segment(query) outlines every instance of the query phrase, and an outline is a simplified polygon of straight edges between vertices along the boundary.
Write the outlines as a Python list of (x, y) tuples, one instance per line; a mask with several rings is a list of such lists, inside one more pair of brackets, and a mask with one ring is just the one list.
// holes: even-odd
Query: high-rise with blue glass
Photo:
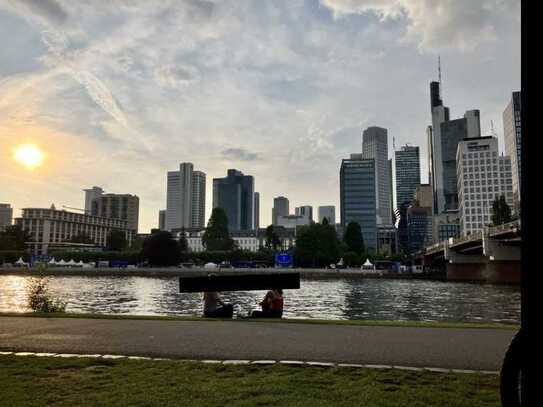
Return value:
[(375, 160), (362, 158), (362, 154), (352, 154), (350, 159), (343, 159), (341, 164), (340, 175), (340, 204), (341, 224), (344, 229), (351, 222), (356, 222), (361, 226), (364, 243), (367, 250), (372, 251), (377, 251), (377, 204)]

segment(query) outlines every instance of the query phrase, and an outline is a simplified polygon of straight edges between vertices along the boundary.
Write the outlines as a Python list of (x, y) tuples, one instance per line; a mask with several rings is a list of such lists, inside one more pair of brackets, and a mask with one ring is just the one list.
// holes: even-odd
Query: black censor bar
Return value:
[(215, 274), (206, 276), (188, 277), (180, 277), (180, 292), (184, 293), (191, 292), (208, 292), (231, 291), (266, 290), (281, 288), (282, 289), (300, 289), (300, 273), (283, 273), (249, 274), (233, 274), (225, 275)]

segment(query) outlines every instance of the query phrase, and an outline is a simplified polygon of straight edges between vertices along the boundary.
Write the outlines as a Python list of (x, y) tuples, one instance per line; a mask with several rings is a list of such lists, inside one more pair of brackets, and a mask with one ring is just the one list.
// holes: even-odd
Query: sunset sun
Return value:
[(29, 144), (19, 146), (15, 149), (14, 156), (15, 160), (24, 166), (28, 169), (32, 170), (39, 166), (43, 163), (44, 157), (43, 153), (35, 145)]

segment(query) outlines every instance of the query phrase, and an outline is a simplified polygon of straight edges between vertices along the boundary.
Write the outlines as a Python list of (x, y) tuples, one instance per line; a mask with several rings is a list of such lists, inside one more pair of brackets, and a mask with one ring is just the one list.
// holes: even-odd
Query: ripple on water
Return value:
[[(446, 322), (487, 322), (520, 323), (520, 291), (519, 287), (409, 280), (351, 279), (328, 279), (324, 280), (302, 280), (300, 290), (285, 290), (285, 318), (337, 319), (404, 320)], [(69, 312), (154, 315), (202, 315), (202, 299), (200, 293), (179, 293), (178, 279), (165, 277), (133, 277), (129, 276), (105, 277), (58, 276), (49, 278), (49, 286), (53, 295), (67, 302)], [(25, 290), (29, 277), (2, 275), (0, 279), (0, 312), (28, 312)], [(266, 291), (244, 291), (240, 292), (226, 292), (221, 294), (225, 301), (235, 303), (235, 313), (246, 313), (256, 308)]]

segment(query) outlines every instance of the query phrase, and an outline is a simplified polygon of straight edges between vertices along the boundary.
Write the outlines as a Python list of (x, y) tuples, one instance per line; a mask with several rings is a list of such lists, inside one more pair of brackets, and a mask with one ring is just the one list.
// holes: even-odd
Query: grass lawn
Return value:
[(17, 356), (0, 356), (0, 406), (41, 406), (45, 405), (66, 406), (123, 406), (291, 406), (381, 406), (385, 407), (402, 406), (499, 406), (499, 379), (497, 375), (459, 374), (366, 369), (272, 366), (229, 366), (173, 361), (116, 360)]
[[(234, 319), (230, 320), (242, 323), (248, 321), (266, 323), (292, 323), (315, 324), (343, 325), (366, 326), (384, 326), (407, 327), (438, 328), (464, 328), (517, 330), (521, 327), (516, 324), (490, 323), (468, 323), (417, 321), (390, 321), (368, 320), (331, 320), (309, 319), (284, 319)], [(104, 314), (68, 313), (39, 313), (35, 312), (21, 313), (8, 312), (6, 313), (0, 313), (0, 317), (30, 317), (63, 318), (113, 319), (152, 320), (205, 321), (224, 321), (224, 319), (207, 319), (197, 316), (154, 316), (136, 315)]]

